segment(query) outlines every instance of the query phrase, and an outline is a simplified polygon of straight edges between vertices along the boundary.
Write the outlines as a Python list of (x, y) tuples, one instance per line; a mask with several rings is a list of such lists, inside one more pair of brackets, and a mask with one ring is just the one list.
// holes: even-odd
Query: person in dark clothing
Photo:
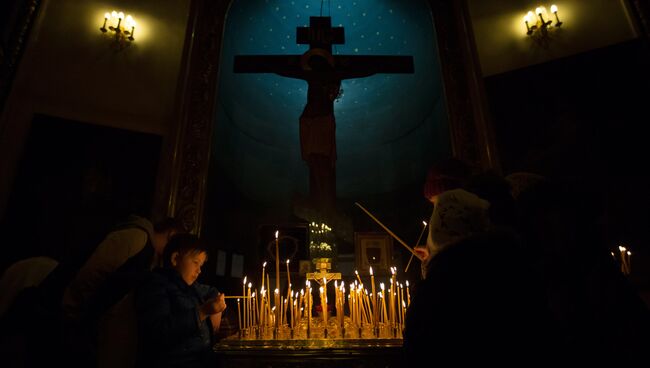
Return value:
[(182, 234), (172, 237), (163, 254), (163, 267), (155, 269), (136, 289), (135, 298), (138, 327), (138, 352), (136, 362), (136, 367), (207, 367), (213, 365), (214, 354), (211, 349), (215, 335), (220, 325), (222, 312), (226, 309), (225, 296), (213, 287), (195, 282), (207, 257), (207, 248), (195, 235)]
[(171, 236), (184, 231), (182, 224), (177, 219), (167, 218), (154, 224), (148, 219), (137, 216), (129, 216), (126, 220), (118, 224), (93, 251), (67, 286), (63, 295), (62, 304), (64, 319), (65, 348), (70, 356), (79, 358), (85, 362), (95, 360), (98, 368), (134, 367), (137, 348), (135, 310), (132, 292), (149, 271), (160, 264), (163, 252)]
[(490, 224), (489, 203), (473, 194), (457, 188), (441, 194), (434, 212), (430, 230), (432, 247), (435, 251), (426, 268), (427, 272), (425, 279), (416, 284), (411, 303), (407, 311), (404, 334), (404, 355), (409, 365), (434, 359), (444, 362), (451, 361), (459, 365), (476, 361), (496, 363), (525, 363), (524, 357), (536, 357), (541, 354), (553, 353), (545, 327), (550, 317), (545, 305), (543, 290), (530, 270), (528, 257), (512, 232), (493, 229)]
[(420, 366), (422, 361), (439, 363), (452, 362), (458, 366), (477, 361), (483, 364), (496, 363), (502, 365), (519, 364), (523, 366), (539, 363), (541, 359), (551, 359), (555, 352), (547, 328), (549, 314), (545, 307), (544, 296), (527, 266), (520, 247), (510, 233), (487, 232), (463, 239), (449, 246), (432, 258), (426, 278), (418, 284), (407, 313), (404, 334), (404, 356), (407, 361), (406, 366)]
[(551, 327), (564, 357), (570, 363), (591, 364), (606, 361), (616, 362), (620, 365), (645, 361), (648, 366), (648, 350), (650, 346), (650, 312), (632, 284), (625, 278), (600, 236), (595, 221), (594, 210), (580, 208), (586, 203), (593, 207), (594, 197), (586, 195), (585, 189), (577, 191), (566, 183), (542, 178), (524, 188), (517, 198), (519, 228), (526, 247), (534, 257), (534, 269), (544, 283), (547, 303), (552, 314)]

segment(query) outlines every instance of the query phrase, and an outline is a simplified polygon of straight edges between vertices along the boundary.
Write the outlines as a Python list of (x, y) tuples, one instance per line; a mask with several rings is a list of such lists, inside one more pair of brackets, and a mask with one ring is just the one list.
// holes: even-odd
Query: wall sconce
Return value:
[[(547, 35), (548, 29), (552, 27), (553, 21), (549, 18), (551, 18), (547, 13), (545, 7), (541, 6), (535, 9), (535, 14), (533, 11), (529, 11), (524, 17), (524, 22), (526, 26), (527, 35), (532, 36), (540, 33), (544, 36)], [(559, 19), (558, 12), (558, 8), (555, 4), (550, 7), (551, 12), (554, 14), (556, 22), (553, 27), (560, 27), (562, 23)]]
[[(134, 41), (134, 34), (136, 23), (131, 15), (127, 15), (125, 16), (123, 12), (112, 11), (111, 13), (105, 12), (103, 24), (99, 31), (106, 34), (109, 30), (115, 34), (115, 39), (122, 47), (126, 46), (128, 42)], [(107, 28), (107, 24), (111, 23), (113, 24)]]

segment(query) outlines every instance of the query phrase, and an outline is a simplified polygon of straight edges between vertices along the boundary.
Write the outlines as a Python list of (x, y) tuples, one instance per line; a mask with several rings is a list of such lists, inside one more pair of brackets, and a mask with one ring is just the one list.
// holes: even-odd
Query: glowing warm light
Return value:
[(538, 15), (541, 15), (543, 11), (543, 8), (542, 7), (538, 7), (535, 9), (535, 13)]
[(558, 11), (558, 7), (555, 5), (551, 5), (550, 9), (552, 13), (557, 13)]

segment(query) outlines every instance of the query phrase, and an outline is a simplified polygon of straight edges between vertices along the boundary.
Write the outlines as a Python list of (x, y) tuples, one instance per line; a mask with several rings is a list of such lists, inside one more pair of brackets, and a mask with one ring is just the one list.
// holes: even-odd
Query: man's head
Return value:
[(181, 234), (186, 232), (182, 224), (177, 218), (168, 217), (154, 224), (154, 232), (152, 242), (155, 251), (157, 255), (162, 255), (165, 247), (171, 238), (172, 237), (177, 234)]
[(207, 259), (208, 250), (205, 244), (197, 236), (190, 234), (177, 234), (172, 237), (166, 247), (163, 254), (163, 266), (166, 268), (174, 268), (188, 285), (192, 285), (201, 273), (201, 268)]

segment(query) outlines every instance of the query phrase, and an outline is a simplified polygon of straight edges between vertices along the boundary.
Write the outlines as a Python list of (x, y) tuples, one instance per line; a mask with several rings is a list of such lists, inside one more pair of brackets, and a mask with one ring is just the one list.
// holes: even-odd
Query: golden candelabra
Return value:
[[(356, 278), (346, 284), (339, 273), (330, 273), (331, 259), (322, 258), (314, 260), (319, 272), (306, 274), (304, 288), (293, 291), (289, 274), (289, 264), (287, 260), (287, 291), (283, 294), (278, 286), (270, 293), (269, 277), (262, 279), (261, 287), (254, 289), (252, 283), (244, 280), (241, 298), (237, 298), (237, 308), (239, 327), (239, 332), (225, 340), (307, 340), (340, 339), (352, 340), (367, 339), (401, 339), (406, 310), (410, 302), (410, 292), (407, 280), (406, 286), (397, 280), (397, 267), (391, 267), (391, 275), (386, 284), (380, 283), (380, 289), (376, 288), (372, 266), (369, 271), (370, 292), (366, 287), (359, 273), (355, 270)], [(328, 302), (327, 290), (334, 282), (334, 303)], [(319, 294), (318, 304), (314, 303), (314, 292)], [(265, 272), (265, 263), (262, 269), (262, 276)]]

